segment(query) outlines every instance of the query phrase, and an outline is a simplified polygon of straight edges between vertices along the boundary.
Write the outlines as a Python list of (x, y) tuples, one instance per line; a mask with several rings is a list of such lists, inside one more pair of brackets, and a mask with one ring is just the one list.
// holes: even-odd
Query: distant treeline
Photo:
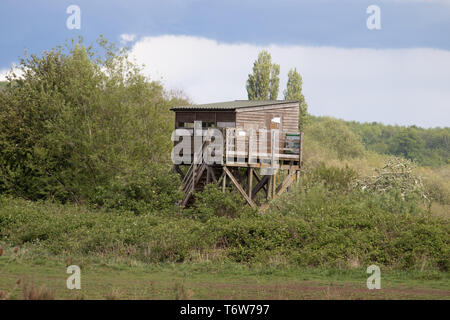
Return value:
[[(343, 121), (345, 125), (360, 137), (361, 141), (367, 150), (375, 151), (380, 154), (386, 154), (400, 156), (417, 162), (422, 165), (435, 167), (447, 164), (450, 164), (450, 127), (440, 128), (431, 128), (427, 129), (415, 126), (408, 127), (395, 125), (386, 125), (374, 122), (370, 123), (362, 123), (354, 121)], [(321, 123), (328, 117), (317, 117), (311, 116), (311, 122)]]

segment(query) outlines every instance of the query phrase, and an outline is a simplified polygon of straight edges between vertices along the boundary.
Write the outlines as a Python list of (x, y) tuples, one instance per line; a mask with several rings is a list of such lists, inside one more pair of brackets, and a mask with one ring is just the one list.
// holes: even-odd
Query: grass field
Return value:
[[(10, 249), (0, 259), (0, 289), (4, 298), (15, 299), (25, 299), (34, 292), (34, 299), (45, 296), (57, 299), (446, 299), (450, 299), (450, 277), (448, 273), (429, 272), (381, 271), (381, 290), (369, 290), (366, 286), (366, 280), (369, 275), (361, 268), (350, 270), (311, 268), (269, 267), (262, 265), (251, 266), (231, 263), (221, 264), (210, 263), (146, 264), (130, 260), (121, 262), (98, 258), (63, 262), (58, 258), (38, 260), (16, 259)], [(68, 290), (65, 282), (69, 276), (66, 272), (67, 263), (78, 264), (81, 268), (81, 290)]]

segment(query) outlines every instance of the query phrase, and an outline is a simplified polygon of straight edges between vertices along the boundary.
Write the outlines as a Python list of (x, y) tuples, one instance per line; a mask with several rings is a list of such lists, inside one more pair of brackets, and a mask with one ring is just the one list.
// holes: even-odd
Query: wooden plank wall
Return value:
[(217, 123), (218, 122), (235, 122), (235, 111), (198, 111), (192, 110), (194, 111), (175, 111), (175, 127), (177, 128), (179, 122), (189, 122), (193, 123), (194, 121), (211, 122)]
[(269, 119), (272, 116), (281, 116), (282, 131), (286, 133), (297, 133), (298, 129), (299, 103), (293, 103), (280, 106), (270, 106), (250, 108), (242, 109), (238, 109), (236, 113), (236, 127), (246, 129), (250, 128), (259, 129), (267, 128), (267, 116), (269, 113)]

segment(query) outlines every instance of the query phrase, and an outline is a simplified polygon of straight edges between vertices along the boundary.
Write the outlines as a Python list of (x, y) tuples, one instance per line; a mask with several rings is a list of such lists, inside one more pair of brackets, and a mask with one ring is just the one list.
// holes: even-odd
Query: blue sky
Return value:
[[(222, 99), (245, 98), (245, 91), (231, 84), (217, 95), (203, 94), (203, 82), (193, 83), (191, 78), (200, 78), (192, 75), (177, 74), (175, 70), (168, 69), (165, 62), (160, 56), (168, 55), (165, 51), (189, 38), (194, 49), (209, 40), (219, 48), (221, 44), (226, 45), (232, 56), (242, 51), (233, 46), (241, 45), (255, 49), (272, 48), (278, 55), (282, 71), (286, 73), (291, 66), (304, 69), (305, 96), (311, 100), (310, 109), (313, 114), (325, 114), (360, 121), (382, 121), (387, 123), (414, 124), (425, 126), (450, 125), (449, 108), (445, 108), (444, 99), (450, 98), (450, 79), (443, 74), (437, 74), (440, 84), (421, 83), (418, 78), (423, 77), (423, 73), (414, 73), (409, 70), (433, 57), (433, 65), (418, 66), (424, 72), (430, 68), (439, 72), (448, 71), (447, 54), (450, 50), (450, 0), (366, 0), (248, 1), (242, 0), (202, 1), (198, 0), (138, 1), (92, 0), (88, 1), (36, 0), (1, 0), (0, 5), (0, 34), (2, 42), (0, 53), (0, 71), (7, 69), (23, 55), (25, 49), (31, 53), (40, 53), (81, 34), (87, 43), (93, 42), (101, 33), (111, 40), (120, 41), (122, 34), (129, 34), (133, 40), (127, 43), (140, 58), (139, 62), (151, 65), (146, 72), (154, 78), (159, 77), (170, 87), (183, 89), (196, 102)], [(301, 56), (311, 48), (331, 48), (324, 58), (338, 52), (351, 70), (353, 55), (369, 53), (366, 59), (357, 66), (364, 69), (368, 63), (367, 74), (363, 75), (355, 73), (341, 85), (349, 91), (363, 78), (378, 83), (383, 80), (378, 69), (386, 68), (384, 81), (389, 81), (393, 67), (404, 62), (400, 53), (416, 57), (402, 68), (408, 70), (409, 82), (417, 77), (417, 81), (410, 85), (398, 79), (402, 83), (399, 95), (393, 91), (387, 96), (388, 86), (354, 87), (359, 93), (374, 97), (377, 103), (387, 104), (387, 110), (392, 110), (393, 105), (410, 105), (409, 109), (400, 109), (395, 116), (389, 116), (382, 112), (375, 114), (364, 112), (368, 99), (351, 100), (342, 93), (342, 100), (331, 90), (327, 99), (321, 98), (319, 92), (327, 93), (327, 88), (318, 87), (322, 75), (324, 79), (337, 79), (338, 61), (329, 66), (330, 73), (316, 72), (327, 60), (312, 61), (316, 53), (311, 52), (303, 57), (311, 62), (307, 65), (283, 50), (287, 48)], [(368, 30), (366, 26), (366, 8), (373, 3), (381, 8), (381, 30)], [(66, 26), (66, 8), (73, 3), (81, 8), (81, 30), (69, 30)], [(402, 117), (405, 111), (410, 111), (415, 101), (431, 101), (437, 106), (425, 121), (416, 105), (413, 113), (415, 117)], [(249, 73), (257, 52), (249, 50), (251, 56), (242, 58), (242, 68), (233, 72), (239, 75), (240, 87), (245, 88), (245, 75)], [(197, 62), (202, 73), (210, 71), (204, 62)], [(408, 90), (422, 95), (416, 99), (408, 98)], [(182, 62), (177, 62), (178, 69), (186, 69)], [(370, 72), (377, 73), (377, 78), (370, 79)], [(223, 61), (218, 58), (217, 63), (227, 64), (225, 56)], [(379, 65), (375, 69), (369, 58)], [(146, 53), (139, 51), (142, 47), (147, 47)], [(376, 57), (375, 52), (381, 52), (380, 59)], [(234, 82), (230, 75), (224, 77)], [(374, 109), (375, 104), (366, 107)], [(308, 88), (308, 78), (312, 80)], [(194, 61), (186, 60), (187, 65)], [(221, 87), (228, 85), (220, 82)]]

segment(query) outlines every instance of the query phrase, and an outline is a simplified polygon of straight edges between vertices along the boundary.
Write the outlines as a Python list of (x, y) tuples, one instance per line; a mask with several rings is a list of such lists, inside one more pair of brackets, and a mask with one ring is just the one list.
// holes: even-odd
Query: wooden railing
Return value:
[[(255, 164), (259, 163), (266, 164), (276, 164), (277, 161), (290, 161), (300, 165), (302, 160), (302, 142), (303, 134), (298, 132), (292, 133), (288, 133), (276, 130), (262, 130), (231, 128), (225, 128), (220, 130), (222, 137), (223, 146), (221, 147), (214, 143), (210, 145), (209, 139), (201, 136), (209, 137), (220, 133), (209, 131), (218, 129), (196, 127), (191, 129), (191, 145), (190, 162), (185, 164), (190, 164), (197, 161), (197, 165), (202, 162), (202, 156), (208, 148), (214, 149), (215, 153), (221, 152), (224, 157), (220, 157), (220, 164), (242, 163)], [(194, 168), (194, 166), (189, 169), (186, 176), (189, 176)], [(197, 137), (192, 133), (197, 133)], [(194, 139), (199, 139), (195, 143)]]
[(225, 163), (245, 161), (251, 164), (262, 163), (274, 163), (279, 160), (289, 160), (301, 162), (302, 150), (302, 133), (286, 133), (276, 130), (247, 130), (236, 128), (226, 128), (224, 135), (225, 139), (224, 144)]

